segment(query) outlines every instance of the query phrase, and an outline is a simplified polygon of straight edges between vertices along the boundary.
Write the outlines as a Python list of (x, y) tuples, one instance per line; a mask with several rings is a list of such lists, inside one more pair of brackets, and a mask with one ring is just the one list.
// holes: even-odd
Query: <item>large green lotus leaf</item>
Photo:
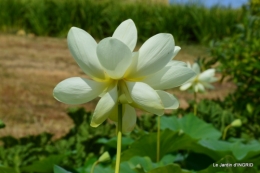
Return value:
[(175, 164), (171, 164), (161, 167), (156, 168), (148, 172), (149, 173), (190, 173), (192, 172), (182, 170), (179, 165)]
[[(114, 173), (114, 170), (110, 167), (104, 167), (100, 165), (97, 165), (94, 170), (94, 173)], [(125, 172), (128, 173), (136, 173), (134, 172)], [(121, 164), (120, 167), (121, 169)]]
[[(197, 142), (197, 140), (193, 139), (189, 136), (185, 134), (181, 133), (175, 131), (175, 132), (168, 129), (165, 130), (160, 133), (160, 156), (162, 156), (180, 149), (185, 149), (190, 148), (193, 144)], [(154, 162), (156, 159), (156, 153), (157, 139), (157, 135), (156, 133), (152, 133), (143, 136), (138, 140), (137, 140), (131, 145), (130, 145), (129, 149), (123, 152), (122, 155), (122, 160), (128, 160), (135, 156), (145, 156), (150, 157)]]
[(232, 143), (226, 142), (227, 141), (222, 141), (215, 139), (201, 139), (201, 140), (197, 142), (197, 144), (191, 146), (191, 150), (198, 153), (202, 153), (207, 155), (211, 157), (212, 158), (217, 161), (218, 160), (222, 158), (226, 155), (232, 155), (231, 151)]
[(174, 131), (182, 131), (190, 136), (195, 139), (202, 139), (206, 138), (213, 139), (217, 139), (221, 137), (221, 133), (210, 124), (208, 124), (201, 120), (196, 116), (192, 114), (188, 114), (181, 118), (177, 118), (176, 116), (166, 117), (165, 116), (161, 117), (161, 129), (167, 129), (167, 128)]
[(162, 130), (167, 129), (169, 129), (175, 131), (179, 131), (181, 128), (181, 126), (179, 122), (179, 119), (175, 116), (165, 117), (167, 116), (161, 116), (160, 119), (160, 127)]
[(256, 165), (260, 165), (259, 161), (260, 159), (260, 143), (256, 141), (252, 142), (248, 144), (243, 144), (239, 142), (233, 143), (228, 142), (224, 141), (209, 139), (202, 139), (196, 144), (191, 146), (192, 151), (205, 154), (209, 156), (215, 160), (218, 160), (222, 158), (227, 155), (233, 155), (234, 157), (237, 161), (250, 162), (255, 164)]
[(258, 141), (254, 141), (248, 144), (238, 143), (234, 143), (231, 148), (233, 154), (237, 160), (242, 161), (252, 162), (259, 165), (260, 155), (260, 143)]
[(156, 163), (153, 163), (151, 159), (149, 157), (145, 157), (135, 156), (136, 157), (132, 157), (130, 161), (129, 159), (129, 163), (134, 166), (132, 167), (135, 168), (141, 167), (143, 171), (144, 170), (146, 172), (155, 168), (158, 167)]
[(136, 156), (131, 158), (128, 162), (128, 163), (132, 165), (132, 169), (136, 169), (139, 168), (145, 172), (152, 170), (158, 167), (164, 166), (170, 164), (174, 162), (176, 157), (172, 155), (165, 155), (160, 161), (155, 163), (148, 157), (144, 157)]
[(65, 156), (66, 155), (52, 155), (42, 160), (34, 162), (33, 164), (25, 167), (22, 167), (21, 170), (25, 172), (32, 172), (47, 173), (52, 172), (53, 168), (54, 165), (58, 164), (62, 161)]
[[(110, 139), (102, 138), (98, 139), (96, 143), (104, 144), (112, 148), (117, 148), (117, 139), (118, 138), (114, 137)], [(120, 147), (124, 148), (128, 148), (126, 147), (128, 146), (132, 143), (133, 143), (134, 140), (132, 138), (128, 137), (122, 137), (122, 146)]]
[(72, 173), (68, 171), (67, 171), (64, 169), (56, 165), (54, 165), (54, 169), (53, 167), (54, 173)]
[(254, 168), (247, 167), (238, 167), (233, 165), (237, 163), (237, 161), (231, 156), (228, 155), (224, 157), (217, 162), (211, 165), (207, 168), (204, 170), (197, 172), (198, 173), (257, 173)]
[(4, 167), (0, 166), (0, 173), (18, 173), (15, 169), (7, 167)]

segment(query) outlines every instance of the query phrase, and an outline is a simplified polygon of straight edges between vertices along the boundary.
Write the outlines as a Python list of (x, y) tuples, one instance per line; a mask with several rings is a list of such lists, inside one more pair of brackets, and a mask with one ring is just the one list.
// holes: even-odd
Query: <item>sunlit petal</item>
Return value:
[(130, 78), (138, 78), (149, 75), (155, 73), (161, 69), (166, 66), (166, 65), (172, 58), (174, 54), (174, 50), (175, 46), (174, 40), (171, 34), (157, 34), (149, 39), (143, 44), (139, 50), (139, 54), (135, 59), (134, 57), (133, 62), (130, 67), (129, 67), (131, 71), (128, 76)]
[(97, 105), (93, 114), (93, 116), (91, 121), (91, 125), (92, 127), (96, 127), (98, 126), (106, 120), (110, 115), (115, 113), (115, 111), (114, 110), (117, 105), (118, 97), (117, 86), (115, 86), (115, 87), (104, 95), (99, 101)]
[(69, 78), (62, 81), (55, 87), (53, 91), (53, 95), (57, 100), (67, 104), (82, 104), (92, 100), (102, 93), (105, 88), (107, 87), (107, 83), (97, 82), (79, 77), (71, 77), (73, 78)]
[(190, 79), (195, 76), (195, 72), (189, 68), (188, 67), (171, 65), (168, 65), (158, 72), (150, 76), (147, 76), (147, 78), (143, 79), (142, 82), (146, 83), (155, 89), (159, 89), (161, 90), (168, 89), (172, 88), (177, 87), (183, 84)]
[(171, 94), (167, 92), (159, 90), (156, 91), (162, 101), (163, 105), (165, 109), (177, 109), (179, 107), (179, 103), (177, 99)]
[(68, 41), (68, 46), (70, 51), (77, 63), (83, 71), (93, 79), (96, 80), (103, 80), (105, 79), (105, 75), (96, 54), (96, 50), (97, 44), (93, 37), (85, 31), (79, 28), (73, 27), (69, 30), (69, 31), (67, 39)]
[(127, 69), (131, 63), (132, 59), (132, 57), (131, 59), (132, 53), (128, 47), (123, 43), (117, 39), (115, 38), (109, 37), (111, 38), (106, 38), (99, 42), (98, 46), (97, 47), (97, 52), (98, 58), (101, 64), (106, 72), (111, 78), (116, 79), (120, 79), (124, 74)]
[(160, 98), (156, 91), (148, 85), (144, 83), (140, 82), (126, 82), (128, 89), (133, 101), (142, 109), (148, 112), (153, 113), (159, 115), (161, 115), (165, 112), (163, 111), (164, 107), (163, 106)]
[(128, 19), (120, 24), (115, 31), (112, 37), (119, 39), (121, 41), (127, 45), (131, 51), (133, 51), (136, 45), (137, 39), (137, 31), (136, 27), (134, 23), (131, 19)]

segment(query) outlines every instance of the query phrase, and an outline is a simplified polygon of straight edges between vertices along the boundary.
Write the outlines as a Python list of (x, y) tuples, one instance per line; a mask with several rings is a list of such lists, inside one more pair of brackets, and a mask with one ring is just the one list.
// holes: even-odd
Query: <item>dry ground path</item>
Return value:
[[(73, 125), (70, 119), (66, 115), (66, 111), (69, 106), (55, 100), (52, 95), (52, 91), (56, 84), (62, 80), (71, 77), (76, 76), (87, 77), (80, 69), (72, 57), (67, 47), (66, 39), (28, 36), (21, 36), (0, 34), (0, 118), (6, 123), (7, 127), (0, 130), (0, 136), (12, 135), (18, 137), (37, 134), (44, 131), (53, 133), (58, 137), (65, 134)], [(207, 49), (201, 46), (192, 45), (188, 46), (183, 45), (181, 52), (177, 55), (176, 59), (191, 62), (199, 56), (207, 56)], [(220, 84), (216, 83), (215, 90), (205, 94), (199, 95), (199, 99), (206, 98), (224, 98), (230, 91), (234, 90), (234, 86), (229, 83)], [(180, 106), (183, 108), (188, 107), (187, 100), (192, 99), (192, 94), (181, 92), (178, 88), (170, 91), (176, 95), (180, 102)], [(94, 109), (98, 99), (83, 105), (86, 109), (90, 111)], [(137, 114), (143, 114), (139, 110)]]

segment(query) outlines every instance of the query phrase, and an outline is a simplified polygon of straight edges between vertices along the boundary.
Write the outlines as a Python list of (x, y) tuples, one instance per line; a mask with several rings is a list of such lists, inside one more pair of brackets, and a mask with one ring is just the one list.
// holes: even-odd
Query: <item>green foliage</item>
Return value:
[(260, 84), (260, 67), (259, 63), (260, 59), (260, 53), (259, 49), (260, 45), (260, 33), (259, 26), (260, 20), (259, 16), (255, 16), (251, 15), (250, 8), (244, 8), (246, 14), (248, 14), (244, 16), (243, 22), (237, 25), (237, 34), (219, 41), (211, 42), (211, 50), (212, 58), (204, 62), (204, 66), (210, 66), (217, 63), (218, 65), (218, 70), (223, 74), (222, 81), (225, 78), (230, 80), (234, 82), (237, 87), (234, 93), (230, 94), (225, 100), (225, 104), (224, 109), (226, 108), (238, 115), (245, 117), (244, 122), (243, 128), (244, 134), (247, 134), (251, 137), (260, 137), (260, 127), (258, 123), (255, 123), (260, 121), (259, 117), (260, 113), (260, 109), (259, 105), (260, 101), (260, 95), (258, 91)]
[(199, 119), (194, 115), (192, 114), (187, 114), (189, 115), (185, 115), (183, 118), (179, 119), (176, 116), (166, 117), (167, 116), (161, 117), (161, 129), (163, 130), (167, 128), (174, 131), (178, 131), (181, 133), (185, 133), (187, 134), (194, 139), (208, 138), (217, 139), (221, 136), (221, 133), (217, 130), (210, 124), (208, 124), (203, 121)]
[(14, 32), (22, 28), (27, 32), (31, 32), (37, 35), (50, 36), (65, 36), (70, 27), (74, 26), (79, 27), (89, 32), (95, 38), (100, 39), (112, 35), (116, 27), (124, 20), (129, 18), (133, 19), (138, 29), (139, 37), (140, 41), (144, 41), (151, 36), (160, 33), (169, 33), (173, 34), (176, 40), (187, 42), (201, 42), (206, 43), (213, 38), (222, 38), (226, 36), (234, 34), (233, 30), (236, 23), (240, 22), (243, 15), (242, 11), (233, 9), (216, 7), (209, 9), (202, 6), (193, 4), (184, 6), (178, 5), (172, 5), (154, 4), (149, 2), (139, 1), (133, 3), (121, 1), (111, 0), (96, 1), (92, 0), (43, 0), (39, 1), (31, 0), (0, 0), (1, 11), (0, 12), (0, 30), (6, 32)]
[(71, 173), (62, 168), (56, 165), (55, 165), (53, 169), (54, 171), (54, 173)]
[[(225, 156), (229, 155), (233, 157), (234, 162), (240, 162), (253, 163), (256, 168), (260, 166), (259, 160), (260, 150), (260, 143), (256, 141), (244, 143), (240, 140), (223, 141), (219, 140), (221, 133), (210, 124), (208, 124), (192, 114), (188, 114), (180, 118), (173, 116), (169, 116), (161, 117), (160, 155), (161, 157), (159, 162), (155, 162), (156, 158), (156, 152), (157, 134), (145, 132), (140, 129), (127, 136), (123, 136), (123, 146), (122, 161), (120, 166), (121, 172), (128, 173), (148, 173), (165, 172), (174, 170), (177, 172), (190, 172), (182, 169), (197, 171), (212, 172), (212, 164), (217, 163), (232, 162)], [(78, 173), (89, 173), (93, 164), (104, 151), (108, 151), (111, 156), (111, 161), (99, 163), (95, 168), (95, 173), (114, 173), (114, 166), (116, 145), (116, 139), (111, 137), (114, 133), (110, 124), (106, 124), (94, 129), (89, 126), (91, 114), (86, 112), (82, 107), (78, 109), (70, 109), (68, 115), (72, 118), (75, 125), (67, 135), (56, 141), (51, 141), (51, 134), (42, 134), (38, 136), (19, 139), (15, 139), (10, 137), (0, 138), (4, 144), (0, 149), (0, 171), (4, 173), (25, 173), (29, 172), (40, 173), (51, 173), (54, 165), (60, 164), (63, 168), (56, 166), (54, 168), (54, 173), (65, 173), (69, 172)], [(245, 170), (254, 173), (254, 169), (242, 169), (234, 168), (226, 170), (224, 169), (215, 169), (222, 172), (231, 171), (241, 173), (245, 173)], [(146, 121), (154, 122), (156, 117), (150, 116)], [(140, 126), (146, 126), (140, 122)]]
[(150, 171), (147, 173), (162, 173), (160, 172), (167, 173), (173, 173), (171, 172), (178, 173), (187, 173), (187, 171), (182, 171), (180, 167), (178, 165), (174, 164), (169, 164), (169, 165), (162, 167), (157, 168)]
[[(199, 173), (257, 173), (257, 171), (255, 169), (251, 167), (243, 168), (235, 166), (233, 165), (237, 163), (233, 157), (229, 156), (225, 156), (225, 157), (221, 159), (217, 162), (213, 164), (206, 169), (198, 172)], [(223, 165), (225, 164), (228, 166), (220, 166)]]
[(98, 128), (93, 128), (89, 126), (90, 122), (90, 115), (92, 114), (86, 112), (83, 108), (78, 109), (70, 109), (68, 114), (72, 119), (75, 126), (71, 129), (67, 135), (56, 141), (51, 141), (52, 135), (44, 133), (37, 136), (30, 136), (19, 139), (16, 139), (12, 137), (2, 137), (1, 140), (4, 145), (0, 149), (0, 165), (3, 165), (7, 169), (12, 167), (19, 171), (40, 173), (43, 172), (50, 172), (52, 169), (54, 164), (58, 164), (67, 166), (75, 165), (73, 166), (78, 167), (82, 165), (90, 159), (103, 152), (102, 145), (96, 142), (100, 138), (108, 138), (114, 134), (114, 130), (113, 126), (109, 125), (104, 125)]
[[(154, 161), (156, 160), (156, 150), (155, 150), (157, 142), (157, 134), (155, 133), (150, 133), (152, 134), (143, 135), (141, 138), (130, 145), (130, 148), (122, 153), (122, 160), (125, 161), (135, 156), (147, 156), (151, 158), (153, 162)], [(180, 149), (187, 148), (196, 140), (192, 140), (191, 136), (186, 135), (166, 129), (166, 130), (162, 131), (160, 135), (160, 148), (161, 156), (163, 156), (166, 154), (176, 151)]]

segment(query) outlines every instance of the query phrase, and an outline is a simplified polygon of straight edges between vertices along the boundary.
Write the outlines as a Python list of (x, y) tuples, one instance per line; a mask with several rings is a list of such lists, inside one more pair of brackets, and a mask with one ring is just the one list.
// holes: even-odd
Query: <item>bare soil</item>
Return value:
[[(61, 103), (55, 100), (52, 95), (53, 88), (61, 81), (70, 77), (76, 76), (87, 77), (80, 69), (72, 57), (67, 47), (66, 39), (29, 36), (8, 35), (0, 34), (0, 119), (6, 124), (6, 128), (0, 130), (0, 136), (4, 136), (11, 135), (18, 138), (28, 135), (34, 135), (43, 132), (49, 132), (54, 134), (57, 138), (67, 133), (69, 129), (73, 126), (72, 122), (66, 114), (67, 109), (72, 106)], [(175, 59), (192, 62), (199, 56), (208, 56), (206, 47), (195, 45), (186, 46), (182, 45), (182, 49)], [(229, 93), (235, 89), (234, 84), (225, 82), (224, 84), (214, 83), (216, 89), (207, 93), (198, 95), (199, 99), (207, 98), (212, 99), (218, 98), (222, 99)], [(170, 91), (180, 100), (180, 107), (185, 108), (188, 106), (188, 100), (192, 98), (192, 94), (179, 91), (179, 89), (175, 89)], [(82, 105), (86, 110), (90, 111), (94, 110), (96, 104), (98, 99), (86, 104)], [(138, 115), (144, 112), (138, 111)]]

